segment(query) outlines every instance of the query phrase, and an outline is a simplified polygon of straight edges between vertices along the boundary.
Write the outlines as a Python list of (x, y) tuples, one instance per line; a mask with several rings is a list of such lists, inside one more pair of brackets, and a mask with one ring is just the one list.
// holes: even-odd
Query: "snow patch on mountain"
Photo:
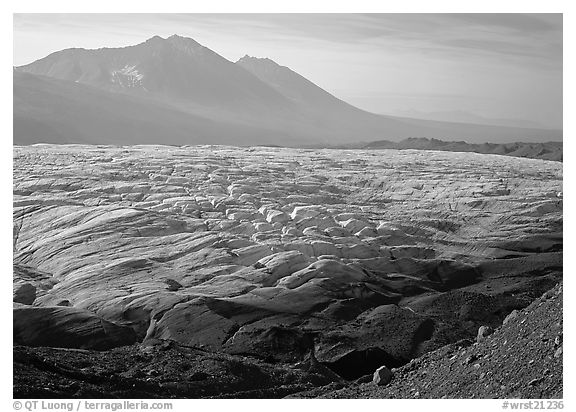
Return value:
[(116, 70), (111, 70), (111, 77), (112, 83), (119, 85), (123, 87), (134, 88), (139, 87), (143, 87), (142, 80), (144, 79), (144, 75), (137, 70), (136, 65), (132, 65), (126, 64), (123, 68)]

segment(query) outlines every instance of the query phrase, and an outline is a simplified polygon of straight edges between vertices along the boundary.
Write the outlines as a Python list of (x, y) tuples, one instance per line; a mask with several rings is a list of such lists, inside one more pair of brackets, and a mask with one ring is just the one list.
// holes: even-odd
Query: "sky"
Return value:
[(514, 119), (519, 125), (528, 122), (549, 128), (562, 129), (562, 14), (419, 14), (404, 14), (14, 14), (14, 66), (26, 64), (59, 50), (72, 47), (92, 48), (119, 47), (140, 43), (155, 35), (165, 37), (175, 34), (192, 38), (231, 61), (235, 61), (246, 54), (257, 57), (267, 57), (297, 72), (336, 96), (360, 108), (376, 113), (395, 115), (428, 114), (430, 118), (461, 114), (494, 119)]

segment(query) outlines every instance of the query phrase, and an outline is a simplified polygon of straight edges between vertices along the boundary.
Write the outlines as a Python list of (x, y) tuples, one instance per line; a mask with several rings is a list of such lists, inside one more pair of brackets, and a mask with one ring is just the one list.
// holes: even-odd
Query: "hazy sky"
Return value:
[(177, 14), (15, 14), (14, 19), (14, 65), (26, 64), (55, 51), (71, 47), (95, 48), (124, 46), (139, 43), (155, 35), (165, 37), (174, 34), (190, 37), (232, 61), (246, 55), (271, 58), (280, 64), (289, 67), (343, 100), (369, 111), (386, 114), (405, 114), (411, 112), (465, 111), (480, 116), (495, 118), (510, 118), (534, 121), (547, 127), (562, 128), (562, 14)]

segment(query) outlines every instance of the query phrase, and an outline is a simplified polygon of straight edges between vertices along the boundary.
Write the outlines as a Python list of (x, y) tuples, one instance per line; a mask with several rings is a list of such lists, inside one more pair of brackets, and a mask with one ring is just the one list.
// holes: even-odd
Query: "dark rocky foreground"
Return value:
[(551, 399), (563, 397), (563, 301), (562, 284), (556, 286), (523, 310), (512, 312), (495, 332), (474, 342), (466, 340), (451, 344), (413, 360), (406, 365), (394, 370), (391, 383), (385, 387), (379, 387), (372, 383), (365, 383), (372, 375), (339, 389), (334, 385), (295, 395), (293, 397), (351, 398), (489, 398)]
[(117, 348), (107, 351), (46, 348), (14, 346), (14, 382), (13, 393), (15, 398), (207, 398), (211, 397), (254, 398), (280, 398), (290, 394), (337, 382), (343, 380), (325, 367), (310, 359), (293, 365), (269, 363), (254, 358), (207, 352), (197, 348), (186, 347), (171, 341), (157, 341)]
[[(269, 363), (246, 357), (207, 352), (168, 341), (160, 341), (134, 345), (101, 352), (97, 351), (15, 346), (14, 351), (14, 398), (192, 398), (220, 397), (247, 398), (416, 398), (563, 398), (562, 364), (563, 336), (562, 286), (558, 285), (521, 311), (512, 312), (495, 332), (475, 342), (465, 339), (426, 354), (393, 371), (393, 378), (389, 385), (381, 387), (375, 385), (370, 374), (354, 381), (346, 381), (309, 356), (303, 361), (291, 364)], [(375, 362), (372, 366), (375, 370), (381, 363)]]
[[(14, 390), (17, 397), (211, 397), (281, 397), (328, 385), (345, 387), (383, 365), (396, 369), (456, 342), (474, 340), (481, 326), (499, 327), (510, 312), (523, 309), (562, 280), (562, 165), (556, 162), (466, 153), (395, 151), (298, 150), (267, 148), (39, 146), (14, 149)], [(463, 390), (462, 396), (507, 396), (491, 389), (484, 393)]]

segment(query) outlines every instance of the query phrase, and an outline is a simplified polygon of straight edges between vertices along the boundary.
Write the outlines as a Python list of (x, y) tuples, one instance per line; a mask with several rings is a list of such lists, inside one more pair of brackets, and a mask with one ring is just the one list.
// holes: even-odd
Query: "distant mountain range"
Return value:
[(525, 143), (520, 142), (510, 143), (491, 143), (475, 144), (462, 141), (442, 141), (437, 139), (417, 138), (409, 138), (398, 142), (394, 142), (385, 140), (372, 142), (364, 145), (360, 144), (356, 148), (371, 149), (392, 149), (403, 150), (407, 149), (430, 150), (462, 152), (471, 152), (487, 154), (494, 154), (518, 157), (534, 158), (538, 159), (559, 161), (563, 161), (563, 146), (561, 142)]
[(157, 36), (137, 45), (120, 48), (105, 48), (94, 50), (68, 49), (57, 52), (27, 65), (14, 68), (14, 144), (52, 143), (131, 144), (215, 144), (246, 145), (269, 144), (285, 146), (330, 146), (382, 140), (398, 141), (409, 137), (423, 137), (447, 140), (463, 140), (470, 143), (493, 143), (562, 141), (562, 130), (509, 127), (423, 120), (373, 114), (357, 108), (337, 98), (295, 72), (270, 60), (246, 56), (234, 63), (189, 38), (174, 35), (165, 39)]

